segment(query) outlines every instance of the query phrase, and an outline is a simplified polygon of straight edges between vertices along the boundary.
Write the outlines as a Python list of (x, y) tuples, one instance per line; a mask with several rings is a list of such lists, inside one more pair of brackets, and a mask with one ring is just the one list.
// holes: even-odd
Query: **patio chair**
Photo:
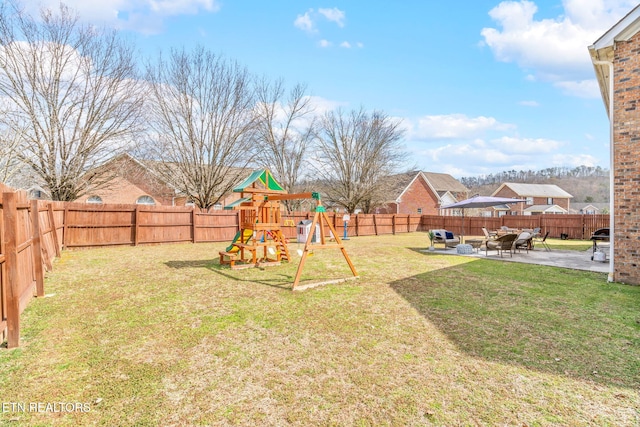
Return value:
[(454, 235), (453, 232), (442, 229), (437, 230), (431, 230), (434, 234), (433, 244), (443, 244), (445, 248), (455, 248), (460, 242), (459, 238)]
[(514, 252), (518, 249), (518, 251), (524, 247), (527, 253), (532, 246), (532, 233), (530, 232), (524, 231), (519, 234), (517, 238), (514, 242), (512, 247)]
[(512, 254), (511, 249), (518, 235), (514, 234), (506, 234), (499, 237), (494, 240), (488, 240), (485, 244), (486, 255), (488, 256), (489, 250), (495, 250), (499, 253), (502, 258), (503, 251), (508, 251), (512, 258)]
[(549, 232), (548, 230), (544, 236), (545, 237), (540, 238), (540, 234), (539, 236), (533, 239), (534, 244), (537, 243), (541, 244), (546, 251), (551, 251), (550, 247), (549, 246), (547, 242), (546, 244), (546, 240), (549, 234)]
[(485, 236), (486, 240), (488, 240), (495, 239), (497, 236), (497, 232), (492, 232), (488, 231), (486, 227), (482, 227), (482, 230)]

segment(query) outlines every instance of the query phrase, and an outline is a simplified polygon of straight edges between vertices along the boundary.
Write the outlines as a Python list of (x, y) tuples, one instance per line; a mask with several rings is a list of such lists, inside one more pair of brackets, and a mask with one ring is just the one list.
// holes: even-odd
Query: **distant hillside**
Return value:
[(575, 197), (571, 200), (576, 203), (586, 202), (593, 202), (604, 203), (609, 202), (609, 170), (598, 167), (581, 166), (574, 168), (549, 168), (538, 171), (505, 171), (500, 173), (474, 177), (464, 177), (459, 180), (470, 190), (470, 194), (491, 195), (503, 182), (512, 182), (538, 184), (555, 184)]

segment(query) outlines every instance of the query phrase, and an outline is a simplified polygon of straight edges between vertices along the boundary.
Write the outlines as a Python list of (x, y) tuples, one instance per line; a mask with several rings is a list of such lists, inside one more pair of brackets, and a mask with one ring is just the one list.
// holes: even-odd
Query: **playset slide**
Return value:
[[(226, 252), (230, 253), (234, 253), (239, 251), (239, 247), (234, 244), (240, 239), (242, 232), (238, 231), (234, 237), (231, 244), (226, 248)], [(249, 229), (245, 229), (244, 231), (244, 235), (242, 241), (242, 243), (246, 243), (250, 240), (253, 235), (253, 231)]]

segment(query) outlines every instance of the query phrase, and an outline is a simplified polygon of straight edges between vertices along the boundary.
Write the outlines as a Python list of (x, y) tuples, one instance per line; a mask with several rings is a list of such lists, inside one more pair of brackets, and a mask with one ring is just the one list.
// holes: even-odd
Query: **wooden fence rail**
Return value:
[[(239, 211), (224, 211), (202, 212), (192, 207), (163, 207), (132, 205), (91, 205), (87, 204), (28, 200), (25, 192), (16, 191), (0, 184), (0, 338), (7, 341), (8, 348), (18, 347), (20, 334), (20, 315), (32, 297), (44, 295), (44, 269), (52, 270), (54, 257), (59, 257), (63, 248), (81, 248), (116, 245), (138, 245), (177, 242), (230, 242), (239, 228)], [(349, 237), (404, 233), (444, 228), (458, 234), (482, 236), (482, 228), (495, 229), (505, 226), (512, 228), (541, 228), (543, 233), (549, 231), (551, 237), (560, 237), (563, 233), (572, 239), (588, 239), (596, 229), (609, 227), (609, 215), (566, 215), (506, 216), (499, 218), (473, 217), (455, 217), (397, 214), (353, 214), (345, 225), (342, 214), (328, 213), (329, 220), (340, 235), (346, 231)], [(297, 224), (314, 216), (312, 212), (294, 212), (282, 215), (284, 236), (291, 240), (297, 238)]]

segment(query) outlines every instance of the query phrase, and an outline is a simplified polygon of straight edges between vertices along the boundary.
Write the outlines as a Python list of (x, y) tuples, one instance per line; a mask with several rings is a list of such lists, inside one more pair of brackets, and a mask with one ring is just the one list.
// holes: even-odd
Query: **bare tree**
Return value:
[(61, 4), (58, 13), (42, 8), (39, 19), (23, 12), (15, 2), (3, 2), (0, 11), (0, 95), (4, 96), (0, 121), (6, 132), (13, 132), (19, 139), (18, 155), (42, 180), (52, 199), (70, 201), (107, 182), (109, 177), (88, 172), (124, 147), (138, 129), (143, 96), (137, 80), (132, 47), (113, 31), (80, 24), (77, 14)]
[(358, 207), (367, 213), (383, 202), (384, 196), (390, 184), (386, 178), (396, 172), (407, 157), (400, 144), (403, 132), (400, 128), (400, 122), (393, 120), (381, 111), (375, 111), (370, 114), (361, 109), (347, 114), (341, 110), (327, 112), (321, 120), (316, 140), (317, 148), (317, 173), (325, 186), (324, 191), (329, 202), (342, 207), (349, 213), (353, 213)]
[(252, 161), (253, 139), (255, 120), (253, 108), (255, 101), (251, 78), (247, 70), (238, 64), (198, 47), (191, 53), (181, 50), (172, 50), (167, 61), (161, 56), (157, 63), (148, 67), (147, 79), (152, 87), (150, 123), (153, 133), (153, 145), (147, 148), (147, 155), (161, 160), (157, 169), (162, 178), (188, 197), (199, 207), (208, 210), (230, 191), (240, 178), (246, 175), (245, 167)]
[(22, 164), (18, 157), (19, 134), (14, 132), (10, 132), (5, 129), (0, 131), (0, 182), (11, 185), (14, 178), (20, 171)]
[[(270, 169), (279, 182), (287, 192), (292, 193), (301, 191), (300, 184), (307, 155), (307, 150), (314, 136), (314, 120), (312, 116), (313, 110), (304, 85), (296, 84), (286, 96), (283, 80), (278, 80), (273, 83), (263, 80), (259, 85), (257, 91), (257, 137), (259, 148), (256, 154), (256, 160), (260, 166)], [(284, 202), (288, 212), (299, 209), (300, 201), (288, 200)]]

